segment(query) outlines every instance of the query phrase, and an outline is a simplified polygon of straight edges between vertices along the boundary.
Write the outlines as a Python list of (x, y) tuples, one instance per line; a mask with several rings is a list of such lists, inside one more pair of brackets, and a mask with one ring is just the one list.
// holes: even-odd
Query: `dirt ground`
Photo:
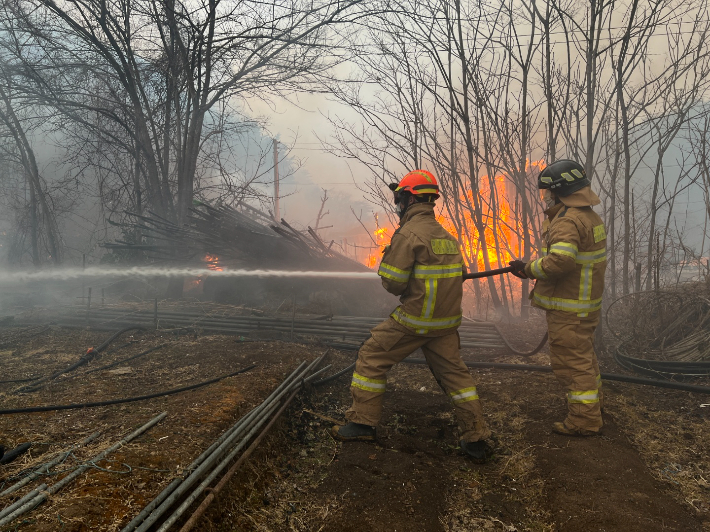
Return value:
[[(326, 431), (349, 407), (348, 376), (305, 392), (210, 508), (198, 529), (208, 531), (435, 531), (710, 530), (710, 464), (706, 396), (628, 384), (605, 383), (605, 429), (602, 437), (578, 439), (551, 434), (548, 426), (564, 417), (565, 396), (551, 374), (514, 371), (472, 370), (495, 437), (496, 455), (490, 463), (476, 466), (459, 453), (452, 407), (425, 366), (400, 364), (390, 374), (384, 415), (376, 444), (335, 442)], [(121, 337), (111, 347), (134, 343), (101, 355), (86, 366), (30, 394), (12, 393), (21, 383), (0, 383), (0, 408), (92, 401), (151, 393), (203, 381), (257, 363), (251, 371), (190, 392), (141, 402), (80, 410), (0, 416), (0, 437), (10, 445), (32, 440), (32, 450), (12, 464), (0, 467), (0, 491), (16, 481), (32, 466), (41, 463), (95, 431), (102, 431), (97, 441), (75, 451), (46, 481), (50, 484), (72, 465), (82, 463), (164, 410), (168, 418), (88, 472), (6, 530), (66, 531), (119, 530), (227, 427), (264, 398), (302, 360), (311, 360), (328, 350), (320, 345), (279, 342), (248, 342), (225, 336), (177, 336), (152, 332)], [(23, 328), (0, 328), (0, 381), (48, 374), (77, 360), (89, 347), (99, 345), (109, 334), (49, 327)], [(462, 353), (469, 360), (548, 363), (544, 352), (530, 360), (472, 350)], [(327, 361), (336, 371), (354, 361), (354, 352), (329, 350)], [(168, 344), (148, 355), (103, 371), (85, 372), (162, 344)], [(533, 345), (540, 331), (520, 329)], [(602, 360), (603, 371), (619, 372), (610, 360)], [(16, 499), (11, 495), (0, 500), (2, 508)]]

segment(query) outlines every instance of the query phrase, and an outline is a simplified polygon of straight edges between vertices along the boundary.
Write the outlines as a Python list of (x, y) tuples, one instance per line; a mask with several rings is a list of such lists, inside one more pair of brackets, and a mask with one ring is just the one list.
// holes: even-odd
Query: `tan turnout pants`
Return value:
[(371, 336), (360, 348), (351, 386), (352, 406), (345, 414), (348, 421), (374, 426), (380, 421), (386, 382), (386, 374), (395, 365), (419, 348), (421, 348), (438, 383), (450, 397), (454, 406), (459, 427), (461, 440), (471, 442), (487, 439), (491, 433), (486, 424), (474, 381), (459, 354), (460, 342), (457, 332), (437, 337), (425, 337), (405, 332), (391, 318), (371, 329)]
[(568, 413), (564, 423), (570, 427), (576, 427), (592, 431), (599, 431), (603, 425), (601, 414), (601, 377), (593, 342), (594, 333), (599, 321), (599, 317), (587, 318), (579, 318), (573, 313), (561, 311), (547, 311), (551, 366), (559, 382), (567, 389)]

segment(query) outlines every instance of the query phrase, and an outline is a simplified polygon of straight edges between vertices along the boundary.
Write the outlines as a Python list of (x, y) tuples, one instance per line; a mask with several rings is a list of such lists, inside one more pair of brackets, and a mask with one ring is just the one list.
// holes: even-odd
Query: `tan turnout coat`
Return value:
[(397, 323), (418, 335), (439, 336), (450, 334), (460, 325), (462, 317), (461, 303), (463, 290), (462, 277), (464, 266), (458, 243), (436, 220), (433, 203), (418, 203), (409, 207), (383, 256), (378, 272), (387, 291), (399, 296), (401, 304), (391, 315)]
[(526, 265), (525, 272), (527, 276), (537, 281), (530, 295), (533, 305), (548, 310), (555, 310), (573, 313), (580, 317), (594, 317), (599, 314), (604, 286), (604, 277), (606, 266), (606, 235), (603, 221), (590, 205), (598, 204), (599, 200), (588, 186), (581, 190), (561, 199), (561, 203), (544, 212), (549, 216), (543, 225), (543, 243), (542, 256)]

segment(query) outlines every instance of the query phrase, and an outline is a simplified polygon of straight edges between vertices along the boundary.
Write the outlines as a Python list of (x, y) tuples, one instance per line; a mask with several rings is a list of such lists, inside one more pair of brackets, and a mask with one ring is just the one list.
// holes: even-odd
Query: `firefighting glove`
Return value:
[(509, 272), (513, 275), (521, 279), (526, 279), (528, 278), (525, 273), (525, 269), (526, 263), (522, 261), (518, 260), (514, 260), (509, 262), (509, 266), (513, 268), (513, 271)]

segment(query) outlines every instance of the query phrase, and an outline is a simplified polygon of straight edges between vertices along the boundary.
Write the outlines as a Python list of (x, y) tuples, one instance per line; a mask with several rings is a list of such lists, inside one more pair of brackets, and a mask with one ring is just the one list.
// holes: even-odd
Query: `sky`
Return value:
[(300, 94), (294, 104), (284, 99), (273, 100), (267, 104), (263, 102), (253, 102), (250, 106), (254, 113), (268, 117), (267, 133), (278, 138), (282, 144), (294, 147), (289, 155), (301, 160), (302, 166), (296, 173), (281, 182), (280, 193), (282, 197), (280, 204), (281, 216), (289, 221), (293, 220), (306, 226), (315, 224), (323, 189), (327, 189), (329, 198), (325, 208), (330, 214), (323, 219), (322, 225), (333, 225), (332, 229), (324, 231), (325, 237), (365, 237), (364, 230), (350, 210), (351, 206), (359, 216), (362, 212), (363, 221), (374, 230), (374, 213), (382, 214), (382, 210), (365, 199), (362, 191), (356, 187), (372, 181), (372, 174), (367, 168), (356, 161), (340, 157), (324, 150), (319, 139), (331, 139), (334, 129), (322, 112), (328, 112), (358, 120), (357, 115), (343, 106), (328, 100), (321, 94)]

